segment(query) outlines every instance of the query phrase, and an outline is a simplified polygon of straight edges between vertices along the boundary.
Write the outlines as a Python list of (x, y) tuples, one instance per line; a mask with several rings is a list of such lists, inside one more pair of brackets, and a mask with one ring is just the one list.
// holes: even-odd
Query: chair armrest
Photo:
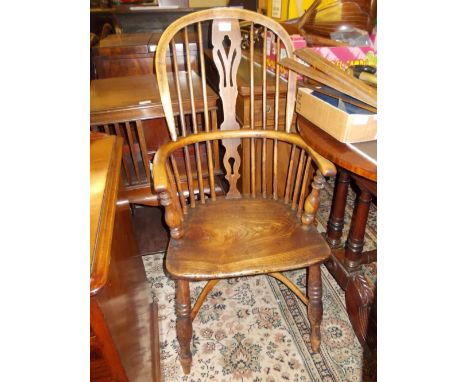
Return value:
[(312, 158), (323, 176), (334, 176), (336, 173), (336, 169), (333, 163), (326, 159), (311, 148), (298, 134), (272, 130), (261, 130), (239, 129), (241, 130), (217, 131), (205, 132), (180, 138), (176, 141), (171, 141), (166, 143), (159, 148), (153, 160), (153, 179), (156, 192), (161, 192), (168, 189), (170, 186), (168, 175), (166, 171), (165, 164), (171, 153), (180, 148), (197, 142), (241, 138), (260, 138), (275, 139), (293, 144), (305, 150)]

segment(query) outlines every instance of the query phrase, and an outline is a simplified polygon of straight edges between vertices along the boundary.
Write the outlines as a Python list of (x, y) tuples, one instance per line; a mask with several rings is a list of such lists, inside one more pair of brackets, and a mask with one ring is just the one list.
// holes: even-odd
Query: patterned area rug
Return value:
[[(143, 256), (144, 263), (154, 300), (158, 303), (159, 312), (161, 361), (163, 381), (188, 381), (192, 382), (213, 381), (245, 381), (262, 382), (285, 381), (362, 381), (362, 349), (353, 331), (346, 312), (344, 294), (326, 268), (322, 265), (323, 299), (322, 343), (319, 355), (312, 353), (309, 341), (309, 326), (306, 307), (290, 290), (277, 280), (266, 276), (258, 276), (223, 280), (211, 291), (193, 324), (193, 335), (192, 344), (193, 362), (190, 376), (184, 376), (178, 360), (178, 344), (175, 333), (174, 282), (167, 277), (163, 270), (163, 254)], [(333, 187), (333, 178), (327, 184), (322, 196), (321, 208), (318, 215), (319, 231), (324, 231), (330, 209)], [(376, 236), (376, 210), (372, 204), (369, 219), (370, 223), (366, 233), (366, 250), (375, 248)], [(284, 273), (304, 291), (306, 279), (304, 269)], [(349, 227), (355, 194), (350, 190), (346, 219), (345, 238)], [(192, 305), (206, 282), (191, 283)]]

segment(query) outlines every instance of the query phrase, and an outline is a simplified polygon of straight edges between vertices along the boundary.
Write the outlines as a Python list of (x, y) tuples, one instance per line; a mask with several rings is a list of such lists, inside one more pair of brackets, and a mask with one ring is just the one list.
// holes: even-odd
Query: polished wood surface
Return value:
[[(162, 118), (164, 115), (160, 96), (154, 75), (149, 74), (142, 75), (95, 80), (91, 82), (90, 93), (90, 102), (91, 124), (103, 124), (132, 119), (145, 119)], [(190, 108), (190, 99), (188, 83), (189, 79), (186, 72), (179, 72), (179, 79), (182, 97), (186, 110)], [(199, 101), (203, 97), (200, 77), (192, 71), (193, 90), (195, 99)], [(211, 88), (207, 88), (208, 109), (216, 109), (217, 94)], [(173, 106), (177, 106), (176, 89), (173, 73), (168, 73), (168, 81), (170, 92), (174, 99)]]
[(189, 214), (184, 222), (185, 235), (179, 240), (170, 241), (166, 263), (168, 272), (175, 278), (199, 280), (245, 276), (302, 268), (324, 261), (329, 257), (330, 249), (313, 226), (302, 226), (301, 222), (294, 211), (282, 201), (244, 198), (240, 200), (219, 199), (219, 201), (202, 205)]
[[(252, 43), (241, 40), (240, 23), (250, 26), (249, 37), (253, 37), (253, 24), (260, 24), (265, 34), (269, 31), (275, 32), (275, 43), (283, 42), (287, 55), (292, 56), (292, 43), (285, 30), (272, 20), (256, 13), (238, 9), (219, 8), (198, 12), (179, 19), (168, 28), (160, 39), (155, 58), (157, 77), (163, 106), (172, 141), (160, 146), (153, 161), (154, 188), (165, 208), (165, 220), (171, 235), (165, 264), (168, 272), (176, 283), (176, 331), (180, 348), (179, 357), (184, 373), (189, 374), (192, 362), (191, 345), (193, 329), (192, 323), (204, 299), (220, 278), (260, 274), (270, 274), (278, 279), (278, 272), (304, 267), (308, 268), (308, 300), (297, 288), (293, 289), (307, 305), (308, 316), (311, 325), (310, 342), (313, 351), (319, 351), (322, 314), (322, 292), (319, 266), (329, 257), (330, 250), (325, 240), (316, 230), (315, 218), (319, 205), (319, 194), (324, 185), (324, 177), (336, 174), (334, 165), (311, 149), (299, 135), (291, 132), (295, 101), (296, 79), (295, 74), (288, 74), (284, 119), (280, 132), (279, 115), (279, 80), (273, 81), (274, 116), (272, 128), (267, 129), (267, 117), (266, 42), (262, 50), (261, 91), (258, 97), (261, 109), (259, 117), (254, 115), (255, 108), (250, 108), (250, 130), (240, 125), (235, 111), (239, 93), (237, 83), (238, 71), (241, 60), (241, 43)], [(202, 23), (212, 21), (211, 35), (213, 68), (218, 74), (216, 88), (219, 92), (222, 106), (219, 126), (208, 118), (206, 105), (204, 111), (205, 128), (186, 135), (183, 122), (178, 130), (174, 110), (174, 102), (169, 90), (165, 58), (174, 35), (192, 25), (196, 25), (200, 41), (204, 40)], [(217, 197), (211, 186), (209, 192), (201, 193), (198, 199), (181, 197), (182, 191), (178, 179), (185, 175), (189, 185), (195, 181), (194, 174), (199, 172), (199, 156), (201, 142), (205, 142), (208, 163), (213, 160), (210, 151), (211, 145), (219, 142), (224, 148), (220, 153), (229, 190), (225, 197)], [(190, 147), (195, 149), (196, 168), (192, 172), (190, 164), (186, 163), (186, 168), (179, 168), (172, 159), (172, 152)], [(255, 158), (251, 161), (253, 169), (240, 173), (241, 156), (238, 150), (243, 140), (251, 143), (252, 150), (247, 149), (247, 155)], [(192, 311), (189, 282), (202, 279), (210, 281), (195, 303)], [(254, 181), (245, 193), (238, 187), (241, 174), (254, 177), (259, 181)], [(286, 148), (287, 160), (278, 161), (278, 147), (281, 142)], [(254, 49), (250, 49), (249, 73), (254, 73)], [(250, 76), (247, 96), (255, 94), (254, 79)], [(207, 79), (204, 73), (208, 66), (201, 59), (202, 85)], [(281, 168), (288, 175), (280, 180), (278, 176)], [(279, 278), (288, 287), (292, 282), (285, 277)], [(261, 129), (255, 129), (254, 118), (261, 122)], [(179, 101), (179, 113), (184, 114), (184, 107)], [(271, 177), (267, 177), (267, 170), (272, 164)]]
[(117, 195), (119, 187), (120, 164), (122, 149), (122, 140), (112, 139), (96, 139), (91, 142), (90, 181), (90, 253), (91, 279), (91, 292), (96, 291), (104, 285), (107, 280), (108, 266), (113, 232)]
[[(376, 335), (369, 333), (369, 313), (376, 302), (376, 293), (370, 292), (363, 282), (359, 275), (362, 265), (377, 262), (377, 250), (364, 252), (364, 237), (370, 205), (373, 199), (377, 197), (377, 165), (352, 149), (346, 144), (340, 142), (301, 116), (297, 116), (298, 128), (302, 137), (321, 154), (337, 165), (337, 175), (335, 181), (335, 187), (331, 211), (327, 226), (326, 239), (332, 250), (332, 255), (326, 264), (328, 269), (345, 293), (347, 301), (347, 310), (356, 335), (364, 347), (370, 346), (367, 342)], [(342, 243), (342, 237), (347, 194), (351, 183), (355, 184), (359, 190), (355, 203), (350, 229), (346, 241)]]
[(377, 165), (350, 148), (344, 143), (338, 141), (303, 117), (298, 114), (297, 119), (299, 132), (306, 142), (316, 151), (337, 165), (351, 172), (374, 182), (377, 182)]
[(90, 219), (91, 224), (90, 257), (90, 316), (91, 332), (90, 339), (91, 381), (160, 381), (159, 346), (159, 338), (157, 320), (157, 306), (153, 304), (141, 259), (138, 255), (138, 251), (133, 229), (129, 205), (123, 189), (120, 185), (120, 161), (122, 149), (122, 138), (98, 134), (93, 136), (90, 145)]
[[(305, 32), (324, 36), (328, 37), (331, 33), (335, 32), (338, 28), (344, 25), (350, 26), (367, 31), (370, 33), (374, 27), (377, 15), (377, 0), (341, 0), (333, 3), (327, 7), (318, 8), (303, 24), (302, 28)], [(316, 0), (311, 7), (320, 2), (320, 0)]]

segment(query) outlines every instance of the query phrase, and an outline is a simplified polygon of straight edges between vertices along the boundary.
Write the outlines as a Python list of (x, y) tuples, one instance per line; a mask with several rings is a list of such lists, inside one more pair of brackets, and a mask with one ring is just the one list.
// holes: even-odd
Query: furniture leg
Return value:
[(180, 347), (180, 362), (184, 372), (187, 376), (190, 372), (192, 357), (190, 346), (192, 338), (191, 302), (190, 298), (189, 281), (185, 280), (176, 280), (176, 327), (177, 337)]
[(370, 192), (364, 188), (361, 188), (361, 192), (357, 200), (354, 211), (348, 238), (345, 245), (345, 265), (351, 272), (362, 264), (361, 257), (364, 245), (364, 238), (366, 225), (372, 196)]
[(327, 227), (326, 239), (332, 249), (337, 248), (341, 246), (341, 238), (344, 225), (344, 217), (348, 190), (351, 178), (348, 172), (342, 169), (337, 169), (337, 174), (333, 198), (332, 205)]
[(319, 352), (321, 338), (320, 329), (323, 314), (322, 295), (322, 286), (320, 269), (320, 265), (319, 264), (308, 267), (308, 296), (309, 300), (308, 307), (308, 316), (311, 328), (311, 333), (310, 337), (312, 350), (315, 352)]
[(355, 333), (362, 346), (367, 346), (369, 334), (369, 316), (372, 306), (375, 301), (375, 285), (371, 284), (363, 275), (355, 275), (349, 282), (345, 294), (346, 306), (349, 317)]

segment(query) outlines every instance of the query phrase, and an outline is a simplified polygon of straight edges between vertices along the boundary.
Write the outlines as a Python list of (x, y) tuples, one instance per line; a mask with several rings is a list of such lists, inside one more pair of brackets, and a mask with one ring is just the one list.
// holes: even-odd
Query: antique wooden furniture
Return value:
[[(254, 34), (254, 24), (261, 24), (265, 32), (270, 29), (275, 35), (275, 44), (285, 44), (286, 54), (291, 57), (293, 53), (292, 43), (289, 36), (281, 26), (269, 18), (250, 11), (228, 8), (219, 8), (197, 12), (176, 21), (166, 30), (159, 42), (155, 59), (159, 89), (172, 142), (164, 144), (157, 152), (153, 162), (154, 187), (165, 209), (165, 219), (171, 234), (165, 265), (168, 272), (176, 281), (176, 327), (180, 348), (180, 361), (185, 373), (189, 374), (192, 358), (190, 347), (192, 336), (192, 321), (196, 316), (205, 298), (220, 279), (260, 274), (268, 274), (283, 282), (307, 305), (311, 328), (311, 349), (318, 351), (320, 344), (320, 327), (322, 312), (320, 264), (327, 260), (330, 249), (313, 224), (319, 203), (319, 193), (324, 181), (323, 177), (335, 174), (334, 166), (306, 145), (300, 136), (291, 132), (296, 86), (296, 74), (289, 72), (284, 113), (280, 113), (279, 93), (280, 89), (279, 66), (275, 67), (273, 129), (267, 129), (266, 101), (267, 97), (266, 64), (262, 71), (261, 113), (256, 114), (254, 102), (250, 102), (249, 126), (241, 126), (236, 119), (237, 78), (241, 55), (240, 20), (250, 22), (250, 36)], [(213, 60), (219, 73), (219, 91), (222, 104), (223, 120), (219, 127), (211, 123), (206, 105), (204, 109), (204, 131), (187, 132), (182, 118), (180, 125), (182, 132), (181, 137), (177, 132), (175, 112), (183, 116), (185, 108), (181, 101), (174, 111), (174, 98), (170, 93), (165, 59), (167, 50), (175, 47), (171, 39), (180, 30), (186, 31), (189, 25), (197, 25), (198, 39), (202, 40), (203, 23), (211, 23), (213, 51)], [(199, 155), (203, 141), (208, 161), (210, 187), (207, 193), (200, 193), (198, 198), (185, 198), (180, 182), (183, 169), (190, 185), (191, 175), (201, 170)], [(223, 161), (229, 190), (225, 197), (217, 197), (214, 188), (212, 144), (221, 144), (225, 151)], [(240, 192), (237, 185), (240, 175), (241, 156), (238, 151), (242, 138), (250, 141), (251, 166), (242, 176), (251, 180), (248, 192)], [(308, 266), (308, 298), (301, 293), (297, 287), (279, 272)], [(196, 169), (192, 170), (189, 162), (182, 170), (175, 165), (171, 155), (178, 149), (194, 147), (196, 155)], [(189, 280), (209, 280), (192, 309), (189, 288)], [(250, 44), (250, 97), (254, 100), (254, 46)], [(207, 105), (204, 52), (200, 51), (200, 63), (204, 104)], [(278, 161), (279, 144), (289, 147), (289, 161)], [(284, 183), (279, 181), (280, 170), (287, 173)], [(267, 180), (267, 167), (271, 168), (271, 182)], [(280, 130), (280, 115), (284, 115), (285, 122)], [(263, 64), (266, 60), (266, 46), (263, 50)], [(257, 130), (256, 120), (263, 121)], [(262, 148), (257, 156), (256, 144)]]
[(155, 6), (141, 5), (137, 6), (133, 5), (121, 5), (108, 8), (90, 8), (90, 20), (91, 32), (99, 34), (104, 23), (109, 22), (124, 33), (141, 33), (162, 32), (167, 26), (180, 17), (186, 14), (196, 11), (198, 9), (185, 7), (175, 8), (167, 8)]
[[(162, 32), (153, 32), (149, 33), (112, 34), (100, 40), (99, 44), (93, 47), (92, 52), (92, 61), (95, 69), (96, 77), (100, 79), (114, 77), (129, 76), (154, 73), (154, 54), (158, 42)], [(192, 69), (197, 70), (198, 66), (198, 51), (196, 41), (196, 37), (190, 32), (189, 37)], [(176, 50), (178, 57), (178, 62), (182, 71), (185, 53), (182, 36), (177, 36), (176, 43)], [(167, 63), (171, 62), (170, 56), (171, 52), (168, 52)], [(168, 67), (172, 70), (171, 66)]]
[(290, 34), (300, 34), (306, 39), (308, 46), (339, 46), (344, 44), (335, 41), (330, 38), (330, 33), (335, 32), (340, 26), (352, 26), (370, 33), (374, 27), (377, 14), (377, 0), (339, 0), (327, 6), (321, 6), (322, 0), (315, 0), (302, 16), (296, 19), (281, 23)]
[(91, 326), (90, 341), (91, 381), (159, 381), (159, 347), (157, 315), (157, 306), (151, 302), (150, 292), (142, 262), (138, 254), (130, 213), (129, 205), (120, 181), (120, 169), (123, 140), (118, 137), (92, 133), (90, 152), (90, 319)]
[[(347, 295), (347, 309), (356, 334), (361, 343), (365, 344), (368, 337), (368, 326), (369, 312), (375, 300), (374, 285), (370, 285), (362, 280), (354, 280), (362, 264), (377, 262), (377, 250), (363, 252), (365, 230), (371, 201), (373, 197), (377, 198), (377, 165), (352, 149), (347, 144), (341, 143), (321, 129), (313, 125), (310, 121), (299, 115), (297, 121), (300, 133), (304, 140), (319, 153), (334, 163), (337, 167), (337, 174), (331, 212), (327, 227), (326, 239), (332, 249), (332, 255), (326, 265), (330, 272), (335, 278), (340, 286), (347, 294), (352, 293), (354, 299)], [(349, 233), (344, 246), (341, 239), (343, 231), (346, 199), (351, 180), (353, 180), (359, 189)], [(353, 290), (348, 293), (348, 284), (354, 279)], [(354, 290), (360, 287), (359, 291)]]
[[(154, 75), (145, 75), (92, 80), (90, 97), (91, 105), (91, 129), (113, 135), (118, 135), (124, 138), (124, 142), (122, 162), (123, 167), (122, 176), (130, 203), (149, 205), (159, 205), (156, 195), (152, 192), (150, 182), (150, 162), (157, 149), (169, 139), (159, 92)], [(184, 108), (188, 113), (192, 106), (191, 100), (194, 100), (193, 106), (197, 113), (204, 110), (201, 79), (194, 71), (190, 72), (191, 82), (187, 72), (178, 70), (178, 77), (174, 78), (173, 73), (169, 73), (168, 80), (172, 96), (176, 97), (176, 83), (178, 83)], [(206, 93), (208, 117), (216, 125), (217, 96), (210, 87), (205, 88)], [(207, 187), (208, 172), (206, 156), (202, 154), (202, 176), (205, 187)], [(215, 149), (215, 175), (221, 174), (219, 163), (219, 154)], [(182, 166), (184, 153), (180, 152), (175, 154), (175, 160)], [(224, 191), (216, 176), (216, 192), (221, 195)], [(189, 129), (193, 129), (193, 119), (186, 122)], [(187, 154), (193, 162), (194, 153), (188, 149)], [(198, 187), (190, 192), (198, 194)], [(181, 184), (186, 185), (184, 178)]]

